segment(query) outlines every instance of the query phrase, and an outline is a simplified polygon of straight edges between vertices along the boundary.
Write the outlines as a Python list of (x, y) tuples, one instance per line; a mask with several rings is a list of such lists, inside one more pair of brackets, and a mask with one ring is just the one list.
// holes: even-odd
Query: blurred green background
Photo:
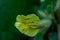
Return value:
[[(15, 20), (17, 15), (20, 14), (24, 14), (24, 15), (28, 14), (33, 13), (33, 9), (34, 5), (33, 6), (34, 2), (37, 2), (38, 4), (39, 0), (0, 0), (0, 40), (24, 40), (22, 38), (25, 36), (19, 32), (14, 26)], [(42, 34), (38, 34), (35, 39), (38, 40), (43, 39), (38, 35), (40, 35)], [(44, 3), (43, 4), (44, 6)], [(46, 4), (45, 3), (45, 5), (46, 5)], [(47, 8), (47, 10), (48, 10), (48, 9)]]
[(28, 14), (34, 12), (32, 10), (33, 6), (33, 2), (35, 1), (36, 2), (40, 0), (1, 0), (0, 1), (0, 40), (22, 40), (24, 36), (24, 35), (19, 32), (14, 26), (15, 20), (17, 15), (20, 14)]

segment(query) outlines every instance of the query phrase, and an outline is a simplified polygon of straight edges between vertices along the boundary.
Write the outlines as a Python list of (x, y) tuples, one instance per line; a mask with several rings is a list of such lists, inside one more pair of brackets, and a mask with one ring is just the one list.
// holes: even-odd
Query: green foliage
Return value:
[[(32, 4), (33, 2), (39, 2), (39, 0), (0, 0), (0, 40), (21, 40), (21, 38), (23, 38), (24, 35), (21, 34), (14, 26), (14, 24), (16, 20), (15, 21), (16, 17), (18, 14), (24, 14), (25, 16), (26, 14), (31, 14), (33, 12), (33, 7), (35, 6)], [(45, 7), (46, 6), (46, 4), (50, 3), (50, 1), (47, 1), (41, 4), (42, 5), (44, 4), (45, 5), (44, 7), (47, 8)], [(38, 40), (38, 36), (36, 36), (36, 40)], [(47, 3), (47, 2), (49, 2)], [(43, 7), (41, 6), (41, 7)], [(49, 9), (48, 9), (49, 10)], [(51, 9), (52, 10), (52, 9)], [(39, 35), (39, 34), (38, 34)], [(40, 36), (39, 37), (40, 37)]]

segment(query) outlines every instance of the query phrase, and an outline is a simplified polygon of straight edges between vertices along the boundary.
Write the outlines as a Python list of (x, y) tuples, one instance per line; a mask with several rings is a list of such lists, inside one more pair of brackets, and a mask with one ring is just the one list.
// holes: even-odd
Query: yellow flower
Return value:
[(39, 31), (41, 29), (37, 28), (40, 26), (35, 26), (31, 24), (39, 24), (40, 20), (39, 17), (34, 14), (30, 14), (25, 16), (23, 15), (18, 15), (16, 19), (15, 26), (20, 32), (28, 36), (32, 37), (36, 35)]

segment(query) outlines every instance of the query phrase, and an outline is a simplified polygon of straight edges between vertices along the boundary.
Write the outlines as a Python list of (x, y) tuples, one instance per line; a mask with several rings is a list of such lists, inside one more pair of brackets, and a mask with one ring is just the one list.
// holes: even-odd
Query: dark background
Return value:
[(34, 5), (33, 6), (34, 2), (40, 1), (38, 0), (0, 0), (0, 40), (21, 40), (19, 39), (23, 40), (24, 35), (19, 32), (15, 27), (14, 25), (16, 17), (18, 14), (24, 14), (24, 15), (32, 13), (33, 11), (32, 10), (34, 9), (32, 9)]
[[(32, 13), (33, 13), (33, 8), (35, 5), (39, 5), (39, 0), (0, 0), (0, 40), (23, 40), (23, 38), (28, 37), (22, 34), (16, 29), (14, 25), (16, 17), (18, 14), (22, 14), (26, 15)], [(35, 40), (40, 40), (41, 39), (42, 40), (42, 35), (39, 33), (35, 38)], [(54, 37), (55, 38), (56, 38), (56, 34), (54, 33), (49, 36), (52, 38)], [(45, 1), (49, 3), (46, 3), (49, 4), (51, 2)], [(47, 7), (44, 6), (44, 7), (45, 8)], [(43, 3), (45, 5), (47, 5), (45, 4)], [(41, 6), (43, 6), (42, 4)], [(51, 37), (52, 35), (53, 37)], [(47, 10), (48, 10), (48, 9), (47, 8)], [(50, 11), (49, 10), (49, 12), (50, 12)], [(54, 35), (53, 36), (53, 34), (54, 34)]]

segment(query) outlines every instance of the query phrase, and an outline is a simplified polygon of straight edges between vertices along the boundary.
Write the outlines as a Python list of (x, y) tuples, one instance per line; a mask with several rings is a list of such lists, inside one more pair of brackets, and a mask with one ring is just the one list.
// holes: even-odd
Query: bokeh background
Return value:
[[(15, 28), (14, 23), (15, 23), (15, 19), (16, 19), (16, 17), (18, 14), (23, 14), (26, 15), (34, 12), (34, 9), (33, 8), (34, 6), (37, 6), (38, 7), (40, 5), (41, 8), (48, 10), (49, 13), (51, 13), (51, 9), (53, 11), (53, 9), (51, 8), (51, 5), (55, 7), (56, 1), (55, 0), (45, 0), (45, 1), (40, 3), (40, 0), (0, 0), (0, 40), (26, 40), (22, 38), (30, 38), (23, 34), (22, 34)], [(46, 37), (45, 40), (57, 40), (57, 32), (56, 31), (57, 29), (54, 30), (54, 32), (50, 32), (49, 35), (47, 35), (47, 33), (45, 34)], [(39, 33), (38, 35), (36, 35), (37, 36), (29, 40), (35, 39), (35, 40), (43, 40), (44, 37), (42, 36), (42, 34)], [(50, 5), (50, 7), (46, 8), (47, 7), (47, 5)], [(48, 36), (48, 38), (47, 37)], [(52, 3), (52, 4), (51, 3)], [(54, 27), (53, 27), (54, 28)], [(47, 35), (47, 36), (46, 35)]]

